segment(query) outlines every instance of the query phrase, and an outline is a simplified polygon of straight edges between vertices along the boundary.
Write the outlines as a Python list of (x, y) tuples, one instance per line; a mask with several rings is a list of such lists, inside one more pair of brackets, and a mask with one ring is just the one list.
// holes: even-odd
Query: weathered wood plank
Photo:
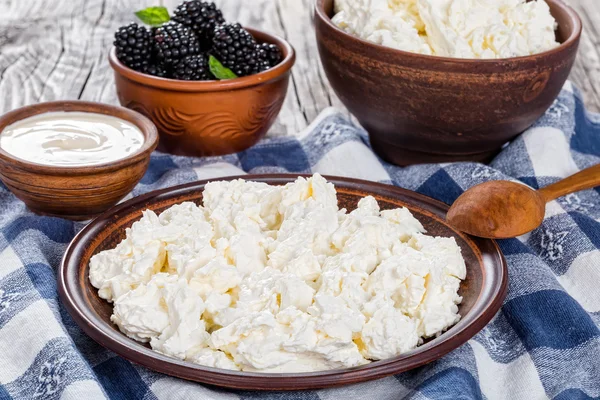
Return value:
[[(80, 99), (117, 104), (112, 71), (108, 65), (107, 56), (117, 27), (133, 19), (133, 12), (151, 3), (147, 0), (89, 0), (76, 2), (69, 0), (4, 0), (0, 2), (3, 11), (0, 21), (0, 113), (26, 104), (59, 99)], [(319, 61), (312, 21), (312, 0), (217, 0), (227, 19), (275, 33), (288, 39), (296, 49), (297, 62), (292, 74), (288, 95), (279, 118), (270, 134), (276, 136), (298, 133), (325, 108), (331, 106), (345, 110), (328, 83)], [(600, 112), (600, 2), (596, 0), (567, 0), (580, 14), (585, 25), (579, 55), (570, 78), (582, 90), (588, 109)], [(181, 0), (164, 0), (159, 2), (172, 10)]]
[(571, 73), (570, 79), (579, 87), (583, 94), (586, 106), (591, 110), (596, 112), (600, 111), (600, 1), (596, 0), (569, 0), (568, 2), (579, 14), (583, 23), (583, 31), (578, 55), (575, 64)]
[[(274, 0), (257, 0), (252, 2), (252, 6), (240, 7), (240, 0), (229, 0), (222, 3), (224, 15), (228, 19), (235, 20), (246, 26), (250, 26), (270, 32), (286, 38), (285, 28), (280, 20), (280, 15), (278, 9), (278, 3)], [(303, 109), (306, 105), (305, 99), (299, 96), (298, 85), (299, 78), (297, 65), (303, 61), (299, 60), (293, 70), (287, 97), (277, 122), (270, 132), (270, 135), (277, 136), (292, 134), (299, 131), (308, 124), (304, 116)]]

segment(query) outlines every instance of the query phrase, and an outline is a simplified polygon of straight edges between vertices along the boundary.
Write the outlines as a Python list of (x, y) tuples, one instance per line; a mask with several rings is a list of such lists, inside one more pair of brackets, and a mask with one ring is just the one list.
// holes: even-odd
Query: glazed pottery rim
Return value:
[[(125, 157), (107, 163), (79, 166), (57, 166), (34, 163), (15, 156), (0, 147), (0, 160), (24, 170), (37, 174), (70, 176), (81, 175), (90, 175), (122, 169), (146, 159), (158, 145), (158, 134), (156, 126), (146, 117), (138, 112), (124, 107), (95, 102), (76, 100), (67, 100), (63, 101), (54, 101), (38, 103), (18, 108), (0, 116), (0, 134), (8, 126), (24, 119), (45, 113), (58, 112), (86, 112), (107, 115), (122, 119), (135, 125), (143, 133), (144, 141), (141, 147), (133, 153)], [(129, 118), (122, 118), (123, 113)]]
[(576, 11), (570, 6), (566, 4), (561, 0), (543, 0), (547, 3), (551, 3), (565, 12), (573, 26), (569, 36), (555, 48), (538, 53), (524, 56), (494, 59), (457, 58), (422, 54), (397, 49), (367, 41), (344, 31), (332, 22), (332, 18), (327, 15), (324, 8), (326, 0), (315, 0), (315, 8), (317, 17), (330, 28), (352, 42), (365, 46), (371, 46), (378, 52), (393, 56), (401, 56), (417, 60), (430, 61), (436, 61), (442, 63), (449, 63), (470, 66), (486, 64), (489, 65), (494, 65), (510, 63), (529, 62), (545, 56), (549, 56), (561, 52), (565, 49), (575, 44), (580, 38), (582, 31), (582, 22), (580, 17)]
[[(85, 333), (103, 346), (132, 361), (158, 371), (186, 379), (238, 389), (255, 388), (262, 390), (282, 389), (287, 390), (328, 387), (380, 378), (401, 371), (389, 372), (394, 368), (404, 371), (433, 361), (464, 344), (488, 324), (500, 309), (506, 296), (508, 287), (508, 270), (506, 261), (497, 243), (493, 240), (474, 238), (452, 229), (455, 233), (466, 241), (469, 247), (479, 255), (480, 262), (487, 266), (487, 271), (494, 270), (495, 281), (485, 276), (472, 309), (473, 315), (463, 318), (440, 336), (411, 351), (396, 357), (373, 362), (358, 367), (301, 373), (268, 373), (235, 371), (204, 366), (177, 359), (154, 351), (131, 339), (111, 326), (107, 334), (105, 325), (111, 325), (102, 319), (99, 327), (98, 318), (92, 308), (83, 305), (73, 285), (77, 285), (70, 277), (75, 270), (78, 277), (84, 250), (93, 242), (91, 236), (109, 228), (118, 215), (126, 216), (131, 210), (142, 211), (147, 205), (204, 189), (205, 184), (211, 181), (239, 179), (255, 180), (276, 184), (284, 184), (307, 174), (260, 174), (222, 177), (193, 182), (150, 192), (114, 206), (93, 220), (76, 235), (64, 253), (58, 273), (58, 291), (62, 303)], [(400, 199), (400, 202), (419, 209), (435, 216), (435, 220), (442, 220), (448, 205), (424, 195), (395, 186), (353, 178), (324, 176), (340, 187), (356, 191), (367, 191), (363, 194), (377, 193), (383, 197), (399, 199), (403, 197), (411, 198), (409, 202)], [(252, 386), (261, 378), (271, 382)], [(277, 379), (290, 380), (278, 385)], [(85, 285), (89, 285), (88, 277), (80, 277), (86, 280)], [(168, 363), (168, 369), (160, 366)]]
[(116, 50), (113, 45), (109, 53), (109, 61), (112, 68), (118, 73), (131, 80), (144, 85), (176, 91), (193, 92), (212, 92), (242, 89), (250, 87), (262, 85), (283, 77), (294, 65), (296, 56), (295, 51), (291, 44), (283, 38), (257, 29), (249, 28), (245, 28), (256, 38), (263, 39), (265, 43), (275, 44), (282, 50), (284, 58), (281, 62), (274, 67), (262, 72), (256, 74), (229, 80), (189, 81), (158, 77), (136, 71), (124, 65), (116, 56)]

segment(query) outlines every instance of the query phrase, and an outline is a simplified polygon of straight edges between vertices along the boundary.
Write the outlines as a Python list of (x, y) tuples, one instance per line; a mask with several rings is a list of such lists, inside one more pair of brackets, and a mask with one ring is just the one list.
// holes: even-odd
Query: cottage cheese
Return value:
[(555, 37), (556, 22), (550, 13), (550, 9), (544, 0), (536, 0), (528, 2), (524, 0), (336, 0), (333, 22), (348, 33), (378, 44), (406, 51), (431, 55), (460, 58), (495, 59), (530, 55), (549, 50), (559, 45)]
[(426, 338), (437, 335), (458, 321), (459, 287), (466, 274), (465, 264), (454, 238), (427, 237), (421, 224), (404, 208), (381, 211), (375, 198), (364, 197), (353, 212), (338, 209), (335, 187), (318, 174), (280, 187), (241, 180), (208, 183), (205, 187), (202, 206), (184, 202), (172, 207), (158, 216), (150, 210), (126, 232), (126, 237), (116, 248), (96, 254), (90, 261), (90, 281), (99, 291), (99, 296), (114, 304), (112, 320), (129, 338), (149, 343), (153, 349), (167, 355), (210, 367), (260, 372), (304, 372), (358, 366), (369, 362), (392, 357), (415, 348)]

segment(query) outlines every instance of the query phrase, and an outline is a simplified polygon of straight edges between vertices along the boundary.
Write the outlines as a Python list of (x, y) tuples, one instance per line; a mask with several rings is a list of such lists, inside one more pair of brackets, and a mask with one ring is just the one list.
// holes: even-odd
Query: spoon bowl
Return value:
[(507, 238), (518, 236), (533, 230), (542, 223), (545, 211), (545, 200), (540, 194), (523, 184), (510, 181), (490, 181), (475, 186), (463, 193), (455, 202), (448, 212), (446, 219), (453, 226), (462, 231), (478, 237)]
[(588, 168), (537, 191), (521, 183), (501, 180), (482, 183), (471, 188), (458, 197), (447, 213), (446, 220), (450, 225), (459, 230), (478, 237), (497, 239), (511, 238), (530, 232), (542, 224), (545, 212), (545, 203), (565, 195), (600, 185), (600, 164)]

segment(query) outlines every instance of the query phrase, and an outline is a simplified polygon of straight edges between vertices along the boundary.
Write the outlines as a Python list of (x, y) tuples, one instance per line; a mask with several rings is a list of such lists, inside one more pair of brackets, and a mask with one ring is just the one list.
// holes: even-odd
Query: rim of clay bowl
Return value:
[(56, 112), (86, 112), (111, 116), (125, 120), (137, 126), (144, 136), (144, 142), (138, 150), (123, 158), (106, 163), (82, 166), (56, 166), (34, 163), (20, 158), (9, 153), (0, 147), (0, 160), (24, 170), (44, 175), (62, 175), (69, 176), (93, 174), (118, 170), (139, 162), (148, 157), (158, 144), (158, 135), (157, 128), (148, 118), (133, 110), (122, 107), (102, 103), (74, 100), (43, 102), (18, 108), (0, 116), (0, 133), (8, 126), (24, 119), (45, 113)]
[(283, 60), (273, 68), (253, 75), (227, 80), (195, 81), (187, 81), (157, 77), (136, 71), (124, 65), (116, 56), (116, 49), (112, 47), (109, 54), (109, 60), (110, 64), (115, 71), (126, 78), (144, 85), (178, 91), (195, 92), (210, 92), (232, 90), (256, 86), (275, 80), (284, 76), (293, 66), (295, 62), (295, 50), (289, 42), (282, 38), (257, 29), (250, 28), (246, 28), (259, 43), (265, 43), (276, 44), (283, 52)]
[(375, 47), (380, 52), (399, 55), (416, 59), (422, 59), (433, 60), (445, 63), (465, 64), (469, 65), (478, 64), (493, 64), (510, 62), (529, 61), (533, 60), (537, 58), (558, 53), (569, 47), (578, 41), (581, 35), (582, 29), (582, 22), (577, 12), (571, 7), (560, 0), (544, 0), (548, 5), (552, 5), (562, 10), (568, 18), (572, 26), (569, 36), (555, 48), (542, 52), (530, 55), (515, 57), (492, 59), (477, 59), (446, 57), (411, 52), (397, 49), (377, 44), (352, 35), (344, 31), (332, 22), (332, 18), (328, 16), (325, 10), (325, 0), (316, 0), (315, 5), (316, 16), (331, 28), (340, 33), (353, 42)]

